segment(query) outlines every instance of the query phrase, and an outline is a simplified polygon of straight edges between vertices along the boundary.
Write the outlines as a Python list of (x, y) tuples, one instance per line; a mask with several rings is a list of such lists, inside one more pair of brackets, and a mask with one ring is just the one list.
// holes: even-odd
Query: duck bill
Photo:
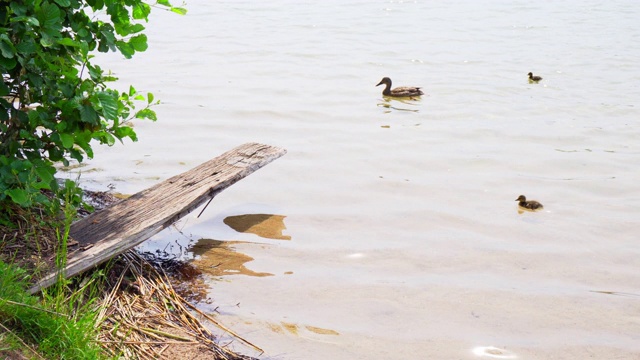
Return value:
[(376, 85), (376, 87), (383, 84), (385, 82), (382, 81), (380, 82)]

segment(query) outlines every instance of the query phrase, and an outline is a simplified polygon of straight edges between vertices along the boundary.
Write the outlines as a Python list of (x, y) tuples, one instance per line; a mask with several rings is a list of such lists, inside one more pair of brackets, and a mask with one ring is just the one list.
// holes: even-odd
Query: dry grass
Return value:
[(175, 291), (166, 274), (155, 269), (149, 263), (134, 252), (130, 251), (122, 256), (124, 269), (114, 285), (113, 290), (104, 297), (102, 310), (97, 320), (101, 330), (98, 340), (107, 352), (115, 356), (123, 356), (127, 358), (145, 359), (174, 358), (241, 360), (254, 359), (247, 356), (239, 355), (216, 343), (214, 334), (199, 319), (206, 320), (228, 333), (236, 339), (258, 352), (263, 351), (226, 328), (212, 317), (202, 312), (186, 301)]

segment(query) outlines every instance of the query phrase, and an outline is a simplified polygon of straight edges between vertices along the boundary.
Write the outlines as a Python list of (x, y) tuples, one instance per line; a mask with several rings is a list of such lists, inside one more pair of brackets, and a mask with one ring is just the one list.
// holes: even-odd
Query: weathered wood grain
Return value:
[[(247, 143), (231, 150), (186, 172), (169, 179), (72, 224), (70, 230), (70, 237), (79, 243), (79, 248), (86, 251), (77, 251), (68, 255), (67, 267), (62, 271), (66, 278), (84, 271), (132, 248), (178, 220), (231, 185), (285, 154), (286, 150), (272, 146), (255, 143)], [(34, 293), (54, 283), (58, 273), (53, 273), (48, 275), (29, 290)]]

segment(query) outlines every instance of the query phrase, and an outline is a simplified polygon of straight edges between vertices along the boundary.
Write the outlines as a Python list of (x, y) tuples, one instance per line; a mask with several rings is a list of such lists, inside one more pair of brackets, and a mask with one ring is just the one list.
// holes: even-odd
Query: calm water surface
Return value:
[[(220, 194), (199, 219), (196, 212), (147, 243), (145, 248), (179, 252), (203, 270), (213, 304), (200, 303), (205, 311), (217, 310), (223, 323), (265, 350), (264, 359), (474, 359), (478, 358), (567, 359), (640, 359), (640, 248), (639, 231), (640, 95), (640, 5), (631, 1), (572, 1), (558, 2), (504, 1), (325, 1), (319, 2), (190, 0), (186, 17), (156, 11), (148, 25), (151, 49), (127, 62), (116, 56), (102, 57), (102, 65), (120, 76), (122, 89), (132, 84), (161, 98), (157, 123), (136, 122), (140, 142), (96, 150), (96, 159), (81, 169), (83, 185), (102, 190), (112, 183), (120, 193), (134, 193), (197, 165), (243, 142), (256, 141), (287, 148), (288, 154)], [(375, 85), (385, 75), (397, 85), (422, 86), (426, 93), (419, 101), (385, 100)], [(546, 206), (542, 212), (519, 213), (514, 199), (522, 193)], [(527, 83), (529, 70), (545, 78), (538, 84)], [(258, 356), (236, 342), (237, 349)]]

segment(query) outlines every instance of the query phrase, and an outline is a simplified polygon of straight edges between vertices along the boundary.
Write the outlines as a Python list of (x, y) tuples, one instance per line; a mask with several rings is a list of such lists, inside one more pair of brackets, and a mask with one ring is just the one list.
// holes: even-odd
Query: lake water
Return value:
[[(324, 1), (318, 2), (189, 0), (187, 17), (155, 10), (148, 25), (150, 49), (127, 62), (115, 55), (100, 57), (100, 66), (114, 70), (122, 86), (153, 92), (164, 104), (155, 108), (160, 121), (135, 123), (140, 142), (96, 149), (96, 157), (81, 169), (81, 184), (92, 189), (134, 193), (195, 166), (245, 142), (260, 142), (285, 148), (289, 153), (218, 195), (199, 219), (199, 209), (148, 242), (144, 248), (178, 253), (202, 269), (212, 303), (200, 302), (202, 309), (217, 313), (222, 322), (264, 350), (263, 359), (640, 359), (640, 108), (640, 5), (633, 1)], [(420, 100), (385, 100), (377, 84), (383, 76), (390, 76), (396, 86), (421, 86), (426, 94)], [(543, 212), (519, 212), (515, 200), (521, 193), (544, 204)], [(536, 85), (526, 81), (530, 71), (545, 78)], [(250, 355), (259, 355), (236, 342), (231, 346)]]

